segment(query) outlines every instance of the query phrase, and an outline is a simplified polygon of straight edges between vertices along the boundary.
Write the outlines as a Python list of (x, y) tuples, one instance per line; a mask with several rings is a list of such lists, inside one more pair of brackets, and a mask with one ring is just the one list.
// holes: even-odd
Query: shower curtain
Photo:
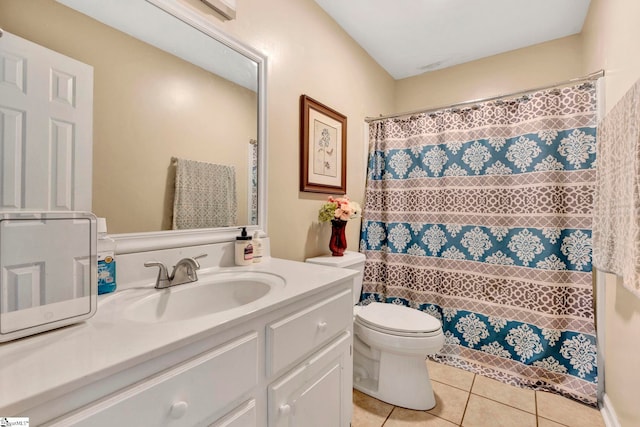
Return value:
[(443, 350), (432, 358), (514, 385), (556, 392), (592, 405), (596, 403), (597, 370), (591, 268), (591, 231), (596, 159), (596, 100), (593, 82), (541, 91), (513, 100), (488, 102), (463, 109), (450, 109), (398, 119), (381, 119), (370, 123), (370, 152), (360, 248), (367, 256), (361, 305), (376, 301), (406, 305), (426, 312), (442, 320), (445, 342)]

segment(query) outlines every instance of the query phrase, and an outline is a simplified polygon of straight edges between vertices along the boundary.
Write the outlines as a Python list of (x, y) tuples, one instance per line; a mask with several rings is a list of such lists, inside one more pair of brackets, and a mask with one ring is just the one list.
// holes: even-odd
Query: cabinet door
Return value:
[(351, 386), (352, 382), (351, 355), (351, 334), (345, 331), (339, 338), (269, 387), (268, 397), (269, 401), (269, 427), (309, 427), (348, 426), (351, 418)]

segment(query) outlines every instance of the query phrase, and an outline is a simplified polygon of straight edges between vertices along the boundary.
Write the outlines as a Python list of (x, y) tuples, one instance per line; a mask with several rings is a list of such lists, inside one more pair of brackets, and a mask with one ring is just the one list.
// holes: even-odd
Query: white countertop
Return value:
[(127, 321), (122, 319), (118, 302), (129, 290), (100, 296), (96, 316), (78, 324), (10, 342), (0, 344), (0, 416), (16, 416), (52, 397), (67, 393), (104, 377), (134, 366), (141, 362), (166, 353), (215, 333), (223, 331), (273, 309), (320, 291), (357, 274), (355, 271), (271, 258), (266, 258), (263, 262), (246, 267), (212, 268), (198, 272), (201, 277), (223, 271), (244, 271), (267, 272), (281, 277), (286, 281), (286, 285), (245, 306), (196, 318), (159, 324)]

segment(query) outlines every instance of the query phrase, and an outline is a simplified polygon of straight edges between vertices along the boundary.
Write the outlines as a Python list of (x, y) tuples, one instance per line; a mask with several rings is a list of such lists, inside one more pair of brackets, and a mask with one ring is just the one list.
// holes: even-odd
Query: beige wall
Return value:
[(640, 2), (633, 0), (591, 0), (591, 6), (583, 29), (584, 49), (584, 63), (586, 69), (605, 69), (605, 108), (608, 112), (616, 103), (640, 77), (640, 55), (637, 54), (640, 46), (640, 30), (637, 19), (640, 14)]
[(93, 192), (92, 211), (98, 216), (107, 218), (110, 233), (142, 232), (171, 229), (174, 169), (169, 168), (171, 156), (235, 166), (238, 197), (238, 219), (241, 224), (248, 224), (247, 196), (249, 140), (257, 137), (256, 93), (235, 84), (104, 25), (51, 0), (1, 0), (0, 5), (0, 28), (93, 66), (94, 70), (94, 129)]
[[(640, 3), (636, 0), (591, 0), (590, 11), (583, 29), (584, 47), (584, 62), (586, 70), (605, 69), (604, 87), (605, 111), (609, 111), (616, 103), (640, 77), (640, 27), (637, 22), (640, 11)], [(640, 300), (620, 285), (614, 276), (606, 275), (605, 311), (605, 359), (606, 393), (622, 427), (634, 427), (640, 425), (640, 407), (638, 403), (638, 388), (640, 384)]]
[(396, 83), (395, 112), (405, 112), (428, 108), (434, 108), (471, 100), (481, 99), (539, 87), (562, 81), (582, 75), (582, 42), (579, 34), (498, 55), (400, 80)]
[[(237, 19), (221, 24), (224, 30), (268, 56), (268, 132), (269, 136), (268, 227), (273, 255), (277, 257), (298, 260), (328, 252), (329, 225), (318, 226), (316, 214), (328, 195), (299, 192), (299, 97), (305, 94), (347, 116), (347, 192), (352, 199), (362, 203), (364, 195), (365, 176), (364, 117), (393, 111), (394, 80), (374, 61), (312, 0), (242, 0), (237, 3)], [(353, 220), (347, 226), (348, 250), (358, 250), (360, 221)], [(194, 7), (207, 12), (206, 8), (197, 0), (184, 0)], [(216, 25), (220, 25), (218, 18), (210, 17)]]

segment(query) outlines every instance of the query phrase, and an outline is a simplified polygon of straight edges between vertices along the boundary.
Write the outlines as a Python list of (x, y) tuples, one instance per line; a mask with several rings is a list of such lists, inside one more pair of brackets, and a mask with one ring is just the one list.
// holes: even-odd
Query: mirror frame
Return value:
[[(257, 64), (258, 78), (258, 115), (258, 127), (257, 131), (258, 149), (257, 175), (258, 179), (258, 212), (256, 225), (246, 225), (248, 231), (252, 233), (256, 230), (267, 231), (267, 126), (266, 100), (267, 57), (263, 54), (225, 33), (202, 15), (194, 9), (174, 0), (142, 0), (149, 3), (241, 54)], [(235, 227), (228, 227), (200, 229), (114, 234), (110, 236), (116, 241), (116, 254), (122, 254), (233, 241), (238, 234), (238, 230), (245, 225), (239, 225)], [(64, 4), (64, 0), (57, 0)]]

